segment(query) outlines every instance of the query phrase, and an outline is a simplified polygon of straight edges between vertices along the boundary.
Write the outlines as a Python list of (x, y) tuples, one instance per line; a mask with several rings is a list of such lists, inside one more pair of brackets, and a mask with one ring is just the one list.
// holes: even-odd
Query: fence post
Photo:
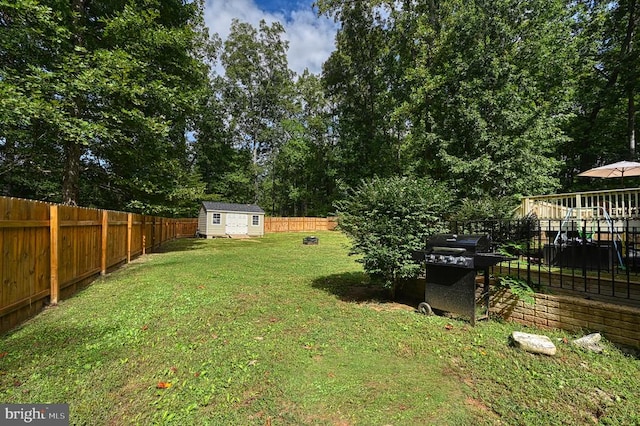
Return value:
[(131, 259), (131, 253), (132, 233), (132, 228), (133, 220), (132, 213), (128, 213), (127, 216), (127, 263), (130, 263)]
[(107, 254), (108, 222), (108, 211), (104, 210), (102, 211), (101, 242), (101, 246), (102, 250), (101, 255), (101, 275), (105, 275), (107, 267)]
[(50, 305), (57, 305), (59, 296), (59, 279), (58, 275), (59, 261), (59, 228), (58, 205), (50, 205), (50, 219), (49, 223), (50, 231)]
[(146, 216), (142, 215), (141, 232), (142, 256), (146, 254), (146, 246), (145, 248), (146, 242)]

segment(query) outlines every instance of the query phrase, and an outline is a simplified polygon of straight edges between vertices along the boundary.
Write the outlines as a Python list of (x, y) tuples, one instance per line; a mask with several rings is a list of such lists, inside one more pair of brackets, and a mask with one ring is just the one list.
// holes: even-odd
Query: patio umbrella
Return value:
[(640, 163), (638, 162), (622, 161), (594, 168), (578, 174), (578, 176), (589, 177), (611, 178), (618, 177), (624, 179), (625, 176), (640, 176)]

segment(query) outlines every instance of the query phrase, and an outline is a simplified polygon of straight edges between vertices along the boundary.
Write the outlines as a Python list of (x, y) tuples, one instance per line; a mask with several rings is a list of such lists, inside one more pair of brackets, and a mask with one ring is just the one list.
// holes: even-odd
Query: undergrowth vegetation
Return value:
[(347, 238), (338, 232), (320, 232), (318, 246), (302, 246), (303, 234), (270, 234), (258, 240), (181, 240), (166, 245), (165, 252), (147, 255), (28, 322), (0, 339), (0, 400), (6, 403), (69, 403), (72, 424), (348, 425), (483, 424), (639, 424), (640, 362), (605, 342), (605, 354), (586, 353), (566, 343), (574, 337), (563, 331), (527, 330), (547, 334), (559, 346), (556, 357), (531, 355), (508, 345), (508, 334), (524, 327), (495, 320), (471, 326), (466, 322), (438, 316), (426, 317), (416, 313), (414, 307), (386, 301), (379, 287), (370, 285), (359, 264), (347, 255)]

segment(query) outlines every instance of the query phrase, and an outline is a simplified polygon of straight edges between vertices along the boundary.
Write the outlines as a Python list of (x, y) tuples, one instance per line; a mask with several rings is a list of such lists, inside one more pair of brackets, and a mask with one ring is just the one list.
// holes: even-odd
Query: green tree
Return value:
[(336, 37), (336, 49), (323, 66), (323, 79), (327, 94), (334, 104), (337, 118), (334, 130), (338, 135), (335, 153), (340, 177), (347, 186), (356, 186), (360, 179), (376, 176), (389, 176), (401, 173), (400, 154), (403, 127), (396, 125), (402, 121), (394, 120), (393, 113), (398, 101), (395, 90), (402, 80), (398, 78), (395, 62), (397, 54), (390, 42), (389, 20), (384, 13), (383, 4), (392, 2), (343, 1), (339, 2), (319, 2), (319, 12), (333, 15), (342, 23)]
[(253, 201), (255, 196), (254, 182), (251, 173), (253, 169), (251, 155), (249, 150), (236, 147), (233, 142), (234, 138), (226, 120), (230, 113), (225, 107), (218, 95), (223, 91), (224, 80), (220, 77), (214, 77), (208, 95), (204, 98), (199, 109), (200, 113), (196, 127), (194, 147), (196, 166), (206, 186), (205, 191), (208, 199), (242, 203)]
[(583, 178), (574, 179), (576, 174), (595, 166), (624, 159), (631, 160), (637, 159), (636, 144), (638, 129), (636, 110), (640, 95), (638, 91), (639, 82), (640, 56), (637, 47), (640, 42), (640, 3), (636, 0), (618, 2), (602, 1), (585, 2), (577, 2), (575, 10), (575, 36), (581, 55), (580, 67), (577, 67), (577, 88), (575, 96), (574, 119), (565, 127), (572, 139), (562, 146), (560, 151), (566, 162), (563, 175), (565, 189), (593, 188), (595, 184), (603, 186), (620, 183), (609, 180), (590, 181)]
[(324, 67), (325, 76), (330, 95), (337, 105), (340, 156), (350, 171), (348, 183), (361, 176), (408, 173), (429, 176), (448, 183), (458, 196), (472, 198), (549, 192), (558, 186), (557, 172), (561, 163), (554, 156), (559, 145), (567, 140), (563, 130), (571, 104), (573, 67), (579, 61), (572, 37), (573, 11), (563, 0), (523, 2), (508, 0), (463, 2), (459, 0), (437, 1), (425, 0), (396, 2), (379, 0), (359, 1), (327, 0), (318, 2), (319, 12), (333, 16), (343, 24), (337, 38), (337, 49)]
[(34, 193), (35, 198), (48, 199), (55, 196), (60, 197), (62, 180), (55, 178), (61, 176), (60, 158), (57, 147), (53, 146), (44, 138), (45, 128), (44, 120), (51, 112), (51, 107), (44, 97), (35, 70), (42, 69), (51, 69), (61, 50), (61, 41), (70, 37), (69, 30), (61, 24), (61, 17), (59, 13), (55, 13), (45, 4), (29, 1), (19, 0), (17, 1), (0, 1), (0, 187), (3, 194), (27, 197)]
[(252, 197), (244, 202), (257, 202), (265, 196), (261, 188), (265, 175), (265, 168), (274, 152), (284, 140), (282, 123), (289, 115), (293, 73), (289, 70), (286, 55), (288, 43), (282, 39), (283, 27), (278, 21), (270, 25), (261, 20), (258, 30), (249, 24), (234, 20), (231, 27), (230, 35), (224, 43), (221, 61), (225, 71), (219, 94), (225, 113), (224, 121), (235, 150), (248, 152), (251, 159), (251, 168), (245, 171), (253, 184)]
[(500, 196), (549, 192), (558, 186), (556, 175), (560, 162), (553, 157), (559, 144), (566, 140), (562, 128), (569, 106), (571, 86), (566, 83), (576, 59), (571, 48), (570, 13), (562, 1), (540, 1), (526, 4), (510, 0), (492, 2), (474, 1), (460, 8), (458, 2), (448, 2), (420, 18), (416, 26), (417, 44), (429, 46), (416, 52), (415, 68), (409, 70), (412, 102), (407, 106), (412, 115), (411, 152), (418, 154), (419, 170), (446, 181), (463, 197)]
[(340, 229), (348, 235), (352, 241), (351, 254), (359, 255), (358, 261), (362, 263), (366, 272), (375, 280), (391, 290), (393, 295), (402, 279), (417, 276), (419, 266), (412, 259), (413, 252), (424, 248), (427, 236), (445, 231), (444, 219), (451, 203), (451, 194), (444, 186), (429, 179), (418, 179), (401, 177), (375, 178), (364, 181), (343, 200), (336, 202)]
[[(4, 60), (0, 66), (0, 92), (7, 96), (2, 103), (0, 134), (7, 161), (3, 167), (28, 159), (48, 171), (47, 175), (33, 179), (2, 175), (4, 189), (10, 196), (19, 182), (23, 196), (38, 196), (38, 188), (49, 187), (52, 191), (50, 199), (72, 204), (80, 203), (112, 208), (127, 208), (150, 213), (177, 214), (190, 209), (203, 190), (197, 176), (191, 171), (186, 133), (191, 128), (194, 108), (207, 80), (207, 68), (204, 61), (208, 52), (207, 34), (203, 24), (201, 1), (185, 3), (179, 0), (146, 0), (142, 2), (121, 2), (76, 0), (69, 2), (16, 0), (0, 2), (0, 54)], [(16, 105), (25, 105), (16, 118), (7, 110)]]
[(331, 134), (331, 109), (323, 90), (321, 81), (319, 77), (305, 70), (295, 83), (291, 118), (283, 122), (285, 140), (275, 154), (269, 171), (270, 177), (265, 183), (272, 185), (271, 190), (274, 214), (285, 215), (309, 215), (324, 216), (332, 211), (332, 203), (336, 195), (336, 166), (334, 158), (334, 139)]

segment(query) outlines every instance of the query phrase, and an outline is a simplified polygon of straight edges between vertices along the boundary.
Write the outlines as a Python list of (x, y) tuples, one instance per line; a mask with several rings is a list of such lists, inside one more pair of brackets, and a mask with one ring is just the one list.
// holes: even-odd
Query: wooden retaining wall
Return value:
[(73, 207), (4, 197), (0, 197), (0, 299), (0, 333), (10, 330), (28, 318), (36, 314), (47, 304), (55, 304), (60, 299), (70, 296), (100, 275), (158, 247), (166, 241), (185, 236), (193, 236), (197, 227), (197, 220), (172, 219), (121, 212)]
[(333, 217), (326, 218), (308, 217), (265, 217), (265, 233), (290, 232), (307, 232), (333, 230), (337, 228), (337, 218)]

